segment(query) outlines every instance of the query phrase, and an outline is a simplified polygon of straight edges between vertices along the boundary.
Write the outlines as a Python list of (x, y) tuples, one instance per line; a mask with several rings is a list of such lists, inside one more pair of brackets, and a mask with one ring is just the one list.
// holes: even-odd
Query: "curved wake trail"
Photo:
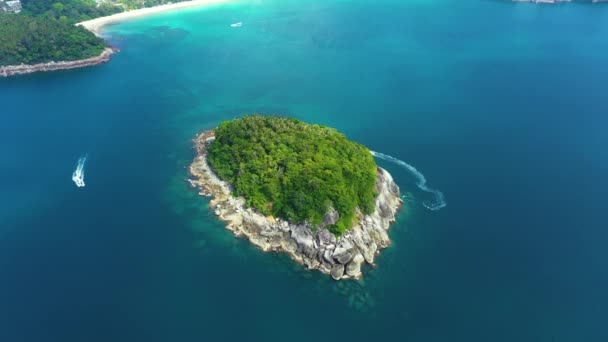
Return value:
[(86, 154), (85, 156), (79, 158), (76, 170), (74, 171), (72, 175), (72, 179), (78, 188), (79, 187), (83, 187), (85, 186), (84, 177), (84, 166), (87, 158)]
[(373, 156), (380, 159), (391, 162), (400, 166), (408, 170), (411, 174), (415, 176), (417, 180), (416, 184), (418, 188), (425, 192), (432, 193), (435, 198), (435, 202), (431, 203), (428, 201), (424, 201), (423, 204), (427, 209), (435, 211), (445, 207), (447, 203), (443, 194), (441, 191), (432, 189), (426, 186), (427, 182), (425, 176), (414, 167), (411, 165), (403, 161), (388, 155), (373, 151), (370, 151)]

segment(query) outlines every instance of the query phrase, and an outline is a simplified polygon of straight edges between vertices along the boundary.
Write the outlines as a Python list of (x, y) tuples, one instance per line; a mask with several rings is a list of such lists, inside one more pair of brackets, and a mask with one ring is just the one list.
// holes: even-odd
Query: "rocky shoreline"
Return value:
[(263, 215), (245, 206), (244, 198), (234, 198), (231, 193), (231, 186), (218, 178), (207, 162), (207, 145), (214, 140), (214, 130), (200, 133), (194, 140), (197, 155), (190, 167), (191, 185), (200, 189), (199, 195), (214, 197), (209, 204), (221, 220), (227, 222), (227, 228), (237, 236), (246, 236), (250, 242), (262, 250), (288, 253), (293, 260), (304, 265), (311, 270), (315, 269), (330, 275), (336, 280), (353, 278), (357, 279), (362, 276), (361, 267), (364, 263), (374, 265), (374, 259), (381, 249), (385, 248), (391, 243), (387, 233), (390, 226), (395, 220), (395, 216), (402, 204), (399, 188), (388, 172), (381, 168), (377, 167), (376, 191), (379, 195), (376, 199), (376, 210), (370, 215), (359, 214), (359, 223), (338, 239), (326, 229), (321, 227), (335, 223), (339, 217), (337, 211), (330, 209), (326, 215), (320, 228), (313, 230), (309, 224), (294, 224), (281, 219)]
[(110, 56), (118, 51), (117, 49), (108, 47), (98, 56), (92, 57), (85, 59), (73, 61), (52, 62), (29, 65), (24, 64), (18, 65), (0, 67), (0, 76), (6, 77), (11, 76), (28, 74), (38, 72), (42, 72), (73, 69), (96, 65), (110, 61)]

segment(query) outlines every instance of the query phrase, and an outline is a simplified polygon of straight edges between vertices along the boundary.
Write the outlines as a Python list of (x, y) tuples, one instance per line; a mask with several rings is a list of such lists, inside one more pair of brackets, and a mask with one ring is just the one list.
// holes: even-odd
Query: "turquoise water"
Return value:
[[(104, 66), (0, 80), (0, 333), (0, 341), (267, 341), (394, 340), (427, 342), (464, 341), (606, 341), (608, 305), (607, 195), (608, 147), (605, 55), (608, 51), (608, 6), (577, 5), (541, 6), (495, 1), (408, 0), (404, 1), (272, 0), (235, 2), (148, 17), (110, 27), (105, 33), (122, 51)], [(379, 160), (393, 175), (403, 191), (413, 196), (390, 231), (393, 243), (366, 272), (363, 281), (335, 282), (315, 272), (307, 272), (283, 255), (264, 254), (229, 233), (208, 210), (207, 201), (186, 185), (187, 167), (193, 155), (190, 140), (196, 132), (248, 112), (279, 113), (333, 126), (368, 147), (412, 164), (426, 176), (429, 187), (444, 192), (448, 206), (431, 212), (420, 203), (434, 198), (416, 187), (416, 178), (398, 165)], [(77, 188), (70, 178), (80, 156), (87, 154), (84, 188)]]

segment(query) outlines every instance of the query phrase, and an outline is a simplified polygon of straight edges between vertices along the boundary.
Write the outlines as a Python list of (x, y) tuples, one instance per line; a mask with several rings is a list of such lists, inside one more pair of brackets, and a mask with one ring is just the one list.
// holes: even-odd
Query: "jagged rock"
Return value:
[(345, 237), (344, 237), (340, 239), (340, 242), (338, 246), (334, 251), (333, 256), (337, 257), (350, 251), (354, 247), (352, 243)]
[(338, 280), (344, 275), (344, 265), (338, 264), (336, 264), (332, 266), (331, 271), (331, 275), (333, 279)]
[(328, 210), (323, 219), (323, 221), (321, 227), (324, 227), (332, 225), (336, 223), (339, 219), (339, 213), (331, 206), (329, 206)]
[(315, 269), (319, 267), (321, 263), (316, 259), (314, 258), (310, 259), (306, 258), (308, 259), (303, 259), (305, 260), (304, 262), (306, 266), (310, 269)]
[(282, 235), (281, 232), (273, 229), (269, 226), (266, 227), (260, 231), (260, 235), (264, 236), (265, 237), (273, 237), (277, 236)]
[(332, 257), (332, 251), (330, 250), (325, 250), (323, 257), (324, 260), (328, 263), (332, 265), (335, 263)]
[(334, 235), (326, 229), (320, 228), (317, 232), (316, 236), (318, 243), (319, 246), (328, 246), (332, 245), (336, 243), (336, 239)]
[(255, 245), (262, 249), (262, 250), (266, 251), (270, 250), (270, 245), (267, 239), (261, 235), (257, 235), (251, 234), (249, 237), (250, 241)]
[(319, 262), (323, 262), (324, 261), (324, 257), (325, 249), (319, 249), (318, 251), (317, 249), (317, 253), (316, 257)]
[(365, 260), (363, 256), (359, 253), (357, 253), (354, 257), (351, 262), (347, 264), (346, 269), (346, 274), (353, 277), (358, 278), (361, 274), (361, 265)]
[(361, 252), (366, 262), (370, 264), (373, 264), (375, 256), (375, 254), (377, 250), (377, 246), (375, 242), (371, 242), (365, 249), (361, 249)]
[(389, 216), (389, 214), (390, 208), (387, 202), (382, 201), (381, 203), (380, 201), (378, 208), (380, 212), (381, 216)]
[(276, 236), (270, 239), (270, 246), (272, 250), (280, 250), (281, 246), (282, 248), (282, 243), (283, 239), (279, 236)]
[(349, 262), (353, 258), (354, 254), (354, 247), (352, 243), (346, 238), (341, 238), (340, 243), (333, 253), (332, 256), (338, 263), (345, 264)]
[(353, 259), (354, 255), (355, 254), (350, 252), (352, 251), (349, 251), (336, 257), (335, 258), (339, 263), (344, 265), (351, 261)]
[(312, 233), (309, 228), (303, 225), (298, 225), (293, 228), (291, 232), (291, 237), (296, 241), (298, 245), (305, 249), (312, 249), (314, 246)]
[(282, 239), (281, 241), (281, 245), (283, 248), (285, 250), (290, 253), (294, 253), (297, 250), (298, 246), (295, 240), (294, 240), (290, 238), (288, 239)]
[(266, 229), (269, 225), (268, 221), (266, 220), (264, 216), (260, 215), (256, 215), (252, 213), (248, 213), (244, 215), (245, 220), (251, 227), (252, 225), (253, 231), (255, 231), (260, 232), (268, 229)]
[(323, 260), (322, 264), (321, 262), (320, 270), (324, 272), (325, 273), (329, 274), (333, 265), (329, 263), (324, 260)]
[(242, 215), (238, 215), (238, 213), (234, 213), (236, 214), (229, 215), (225, 215), (224, 218), (228, 221), (232, 223), (234, 225), (240, 226), (243, 222), (243, 218)]

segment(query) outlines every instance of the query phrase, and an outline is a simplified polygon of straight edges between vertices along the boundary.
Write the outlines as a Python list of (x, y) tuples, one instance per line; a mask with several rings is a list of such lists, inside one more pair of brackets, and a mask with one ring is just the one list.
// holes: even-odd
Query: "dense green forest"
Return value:
[(66, 61), (82, 59), (100, 54), (106, 46), (104, 41), (82, 27), (78, 27), (63, 21), (43, 18), (20, 14), (0, 14), (0, 65), (32, 64), (53, 61)]
[(180, 2), (180, 0), (115, 0), (102, 2), (98, 7), (95, 0), (22, 0), (23, 13), (35, 16), (42, 16), (52, 19), (68, 21), (74, 23), (88, 20), (99, 17), (121, 12), (127, 10), (137, 9), (147, 7), (151, 7), (171, 2)]
[(233, 184), (235, 195), (245, 197), (248, 205), (267, 215), (272, 215), (297, 222), (307, 221), (315, 225), (320, 224), (330, 205), (341, 215), (337, 223), (327, 228), (338, 236), (350, 229), (356, 219), (356, 208), (369, 215), (374, 209), (376, 165), (368, 149), (361, 145), (347, 140), (344, 135), (329, 127), (307, 124), (296, 119), (253, 115), (221, 123), (215, 132), (216, 140), (209, 146), (208, 161), (219, 177)]
[(109, 15), (123, 11), (122, 7), (117, 6), (111, 3), (103, 4), (98, 7), (95, 0), (22, 0), (23, 14), (70, 22), (74, 23), (92, 19), (98, 17)]
[(75, 23), (128, 10), (155, 6), (171, 2), (179, 2), (179, 0), (170, 1), (166, 0), (109, 0), (98, 5), (94, 0), (22, 0), (22, 12), (18, 14), (0, 12), (0, 66), (24, 64), (33, 64), (54, 61), (66, 61), (77, 60), (92, 57), (100, 54), (106, 46), (104, 41), (82, 27), (75, 27)]

